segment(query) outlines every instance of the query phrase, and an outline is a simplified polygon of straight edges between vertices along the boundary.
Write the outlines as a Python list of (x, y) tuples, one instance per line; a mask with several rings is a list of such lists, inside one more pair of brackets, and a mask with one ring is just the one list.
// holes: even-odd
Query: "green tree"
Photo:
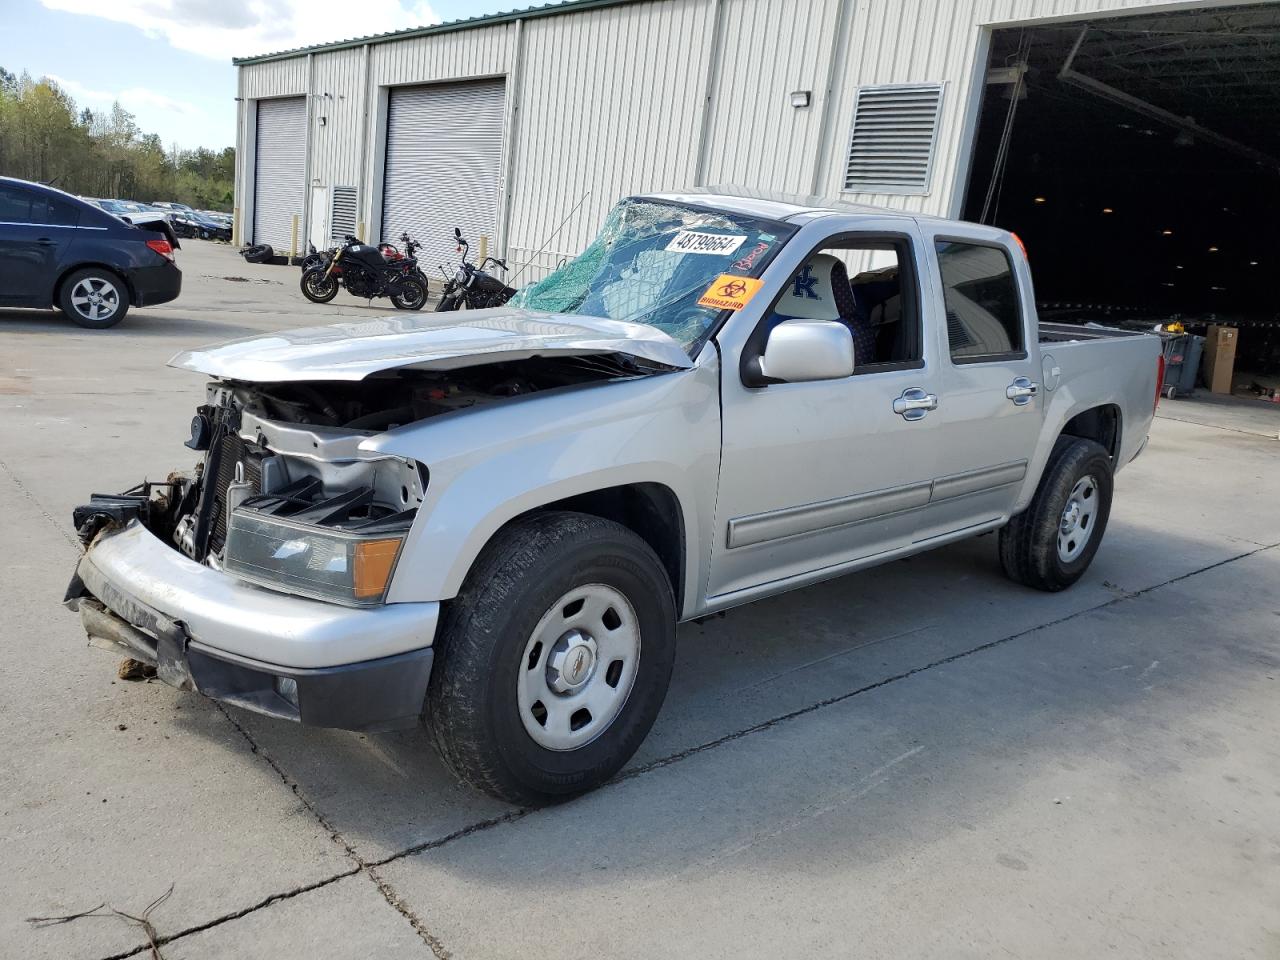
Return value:
[(232, 209), (235, 149), (182, 151), (175, 148), (167, 153), (157, 134), (145, 133), (137, 126), (136, 118), (116, 102), (109, 111), (78, 109), (73, 99), (48, 77), (37, 81), (26, 74), (18, 76), (0, 66), (0, 175), (52, 183), (60, 188), (80, 195), (148, 201), (175, 200), (201, 209)]

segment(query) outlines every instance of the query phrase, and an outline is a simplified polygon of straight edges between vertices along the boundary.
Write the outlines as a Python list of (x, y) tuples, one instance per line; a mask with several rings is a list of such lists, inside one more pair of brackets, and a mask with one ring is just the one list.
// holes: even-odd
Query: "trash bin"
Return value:
[(1196, 385), (1197, 375), (1203, 350), (1204, 338), (1184, 333), (1161, 333), (1165, 363), (1165, 373), (1161, 391), (1163, 396), (1169, 399), (1192, 394)]

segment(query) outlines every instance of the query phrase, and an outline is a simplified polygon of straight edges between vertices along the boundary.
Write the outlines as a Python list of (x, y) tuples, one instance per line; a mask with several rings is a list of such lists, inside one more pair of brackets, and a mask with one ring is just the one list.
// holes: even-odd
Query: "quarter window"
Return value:
[(51, 225), (64, 226), (78, 226), (80, 218), (80, 210), (75, 204), (57, 197), (47, 198), (48, 212), (46, 223)]
[(960, 362), (990, 359), (1021, 353), (1025, 350), (1018, 288), (1007, 252), (1000, 247), (939, 240), (936, 246), (943, 288), (950, 353), (953, 360)]

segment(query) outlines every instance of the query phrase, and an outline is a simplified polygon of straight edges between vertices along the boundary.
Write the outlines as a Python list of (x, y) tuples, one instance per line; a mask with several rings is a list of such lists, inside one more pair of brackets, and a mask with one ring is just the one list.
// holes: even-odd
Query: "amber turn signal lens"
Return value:
[(354, 595), (357, 599), (380, 598), (385, 591), (401, 545), (402, 539), (393, 539), (361, 541), (354, 545), (353, 581)]

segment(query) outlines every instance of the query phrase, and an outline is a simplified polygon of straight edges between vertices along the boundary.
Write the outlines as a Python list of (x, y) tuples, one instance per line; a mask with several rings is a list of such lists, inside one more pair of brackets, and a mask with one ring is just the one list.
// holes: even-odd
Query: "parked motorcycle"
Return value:
[(428, 294), (428, 285), (414, 255), (419, 246), (405, 233), (400, 239), (405, 246), (404, 255), (391, 246), (394, 259), (389, 259), (382, 249), (364, 243), (354, 236), (347, 236), (344, 244), (322, 254), (313, 253), (308, 256), (309, 266), (305, 263), (300, 283), (302, 294), (312, 302), (323, 303), (331, 301), (342, 286), (354, 296), (369, 299), (388, 296), (397, 309), (420, 310), (425, 305)]
[(503, 306), (517, 291), (484, 269), (491, 263), (505, 272), (508, 268), (505, 260), (493, 257), (485, 257), (478, 268), (468, 261), (469, 243), (463, 238), (460, 228), (455, 227), (455, 236), (462, 262), (452, 276), (441, 266), (447, 280), (436, 312), (446, 312), (461, 309), (479, 309)]

